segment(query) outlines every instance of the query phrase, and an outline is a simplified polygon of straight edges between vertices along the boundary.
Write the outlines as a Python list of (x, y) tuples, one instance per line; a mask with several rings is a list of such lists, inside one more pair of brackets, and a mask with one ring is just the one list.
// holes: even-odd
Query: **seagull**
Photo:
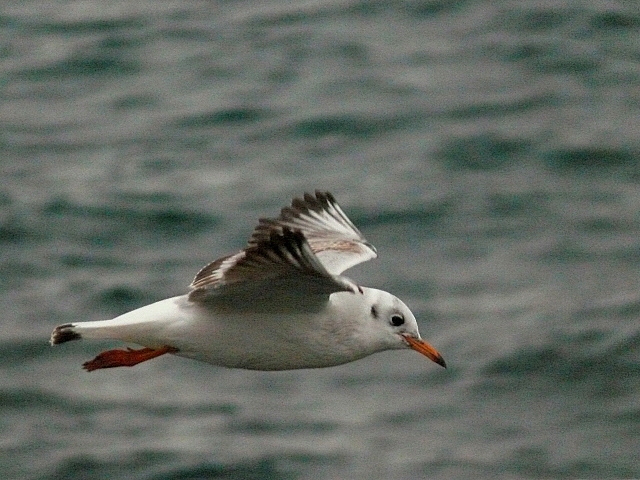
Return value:
[(377, 257), (377, 252), (345, 214), (331, 193), (316, 191), (314, 195), (305, 193), (303, 198), (296, 198), (273, 219), (261, 218), (245, 248), (234, 254), (220, 258), (202, 268), (195, 277), (187, 294), (170, 298), (130, 311), (110, 320), (69, 323), (55, 327), (49, 342), (53, 345), (81, 339), (108, 339), (141, 345), (140, 349), (117, 349), (105, 351), (82, 365), (86, 371), (135, 365), (168, 354), (198, 360), (222, 367), (269, 371), (329, 367), (351, 362), (381, 351), (396, 349), (413, 349), (445, 368), (445, 361), (437, 350), (421, 338), (415, 316), (400, 299), (385, 291), (361, 286), (341, 274), (352, 266)]

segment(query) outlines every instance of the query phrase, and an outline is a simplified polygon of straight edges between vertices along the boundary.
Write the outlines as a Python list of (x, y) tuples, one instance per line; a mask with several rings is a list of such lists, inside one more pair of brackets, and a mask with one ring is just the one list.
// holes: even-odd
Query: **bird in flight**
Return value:
[(273, 219), (260, 219), (246, 247), (238, 252), (218, 259), (202, 268), (195, 277), (188, 293), (147, 305), (109, 320), (69, 323), (55, 327), (50, 342), (54, 345), (81, 339), (109, 339), (138, 344), (144, 348), (107, 350), (82, 365), (87, 371), (133, 365), (167, 354), (189, 358), (224, 367), (258, 370), (281, 370), (328, 367), (347, 363), (381, 351), (396, 349), (413, 349), (445, 368), (445, 361), (436, 349), (420, 337), (415, 317), (402, 301), (386, 291), (360, 286), (341, 274), (345, 269), (378, 256), (376, 251), (349, 219), (329, 192), (317, 192), (296, 198)]

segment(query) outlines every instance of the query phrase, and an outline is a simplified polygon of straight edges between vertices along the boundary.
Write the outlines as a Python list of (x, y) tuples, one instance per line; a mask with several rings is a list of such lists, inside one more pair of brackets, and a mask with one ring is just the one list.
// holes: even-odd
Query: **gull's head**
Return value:
[(365, 288), (366, 305), (368, 309), (369, 320), (377, 326), (376, 331), (383, 337), (381, 340), (387, 349), (395, 349), (410, 348), (425, 356), (434, 362), (446, 368), (446, 364), (443, 358), (435, 348), (421, 338), (416, 320), (412, 312), (400, 299), (385, 291)]

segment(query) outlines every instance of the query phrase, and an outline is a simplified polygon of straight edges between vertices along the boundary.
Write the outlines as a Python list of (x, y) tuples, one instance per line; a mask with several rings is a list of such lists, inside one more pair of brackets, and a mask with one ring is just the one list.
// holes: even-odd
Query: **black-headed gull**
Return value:
[(168, 353), (226, 367), (259, 370), (278, 370), (327, 367), (347, 363), (384, 350), (411, 348), (444, 367), (446, 363), (436, 349), (421, 339), (414, 315), (401, 300), (387, 292), (360, 286), (340, 274), (346, 269), (377, 256), (376, 251), (347, 217), (330, 193), (316, 191), (315, 196), (306, 193), (303, 199), (294, 199), (290, 207), (284, 207), (277, 219), (260, 219), (246, 247), (237, 253), (218, 259), (200, 270), (191, 284), (191, 291), (187, 294), (163, 300), (134, 310), (110, 320), (70, 323), (56, 327), (51, 336), (52, 345), (80, 339), (113, 339), (142, 345), (142, 349), (108, 350), (82, 365), (89, 371), (106, 368), (134, 365)]

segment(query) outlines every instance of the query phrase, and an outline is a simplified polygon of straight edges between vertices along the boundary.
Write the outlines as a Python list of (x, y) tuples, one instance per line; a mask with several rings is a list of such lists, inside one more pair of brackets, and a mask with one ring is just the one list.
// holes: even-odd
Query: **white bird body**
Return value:
[[(348, 363), (382, 350), (407, 347), (403, 342), (388, 342), (388, 336), (376, 337), (377, 330), (370, 328), (373, 321), (370, 314), (370, 300), (391, 295), (383, 291), (364, 287), (362, 296), (347, 292), (334, 293), (329, 298), (327, 307), (321, 311), (309, 313), (302, 317), (294, 307), (277, 312), (263, 312), (243, 313), (240, 320), (235, 312), (218, 311), (189, 301), (187, 295), (168, 298), (126, 313), (111, 320), (77, 323), (74, 330), (84, 338), (120, 340), (156, 349), (168, 344), (178, 349), (177, 355), (224, 367), (260, 370), (278, 370), (326, 367)], [(239, 329), (238, 324), (250, 327)]]
[(113, 339), (145, 346), (142, 350), (109, 350), (84, 365), (87, 370), (133, 365), (168, 353), (225, 367), (261, 370), (279, 370), (327, 367), (350, 362), (382, 350), (412, 348), (444, 367), (444, 360), (434, 348), (420, 338), (417, 323), (409, 308), (395, 296), (382, 290), (361, 287), (339, 274), (346, 268), (376, 256), (375, 250), (348, 219), (329, 193), (316, 192), (316, 198), (306, 194), (304, 200), (293, 199), (292, 207), (285, 207), (277, 220), (261, 220), (246, 248), (238, 253), (220, 259), (204, 267), (193, 280), (191, 293), (163, 300), (126, 313), (110, 320), (67, 324), (56, 327), (50, 342), (56, 344), (78, 339)]

